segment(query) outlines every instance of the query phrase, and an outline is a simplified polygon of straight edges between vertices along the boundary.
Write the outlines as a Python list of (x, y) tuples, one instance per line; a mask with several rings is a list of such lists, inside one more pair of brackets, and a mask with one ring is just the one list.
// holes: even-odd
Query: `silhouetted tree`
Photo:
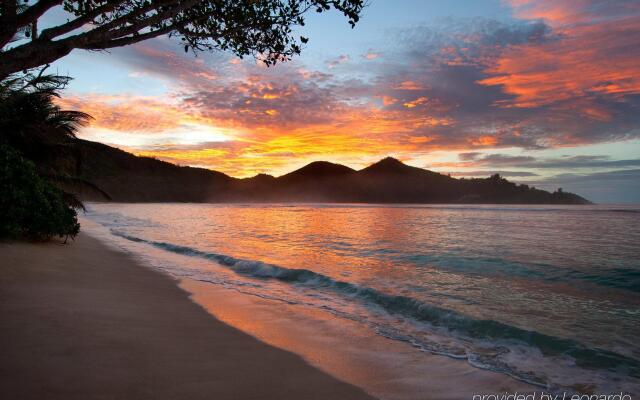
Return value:
[[(13, 73), (48, 64), (68, 54), (74, 49), (101, 50), (127, 45), (166, 34), (179, 37), (184, 44), (185, 51), (228, 50), (241, 57), (249, 55), (257, 56), (269, 66), (301, 52), (301, 44), (307, 42), (307, 38), (294, 36), (292, 26), (304, 25), (304, 14), (308, 11), (324, 12), (333, 8), (344, 14), (354, 27), (365, 4), (363, 0), (74, 0), (1, 0), (0, 11), (0, 81)], [(63, 8), (70, 16), (66, 22), (40, 30), (38, 22), (46, 12), (56, 7)]]
[(46, 240), (53, 236), (68, 237), (74, 237), (80, 231), (75, 210), (66, 204), (64, 198), (64, 193), (39, 176), (33, 163), (22, 156), (14, 149), (0, 142), (0, 238), (26, 238), (34, 240)]
[[(94, 185), (77, 177), (79, 155), (74, 147), (75, 134), (78, 128), (87, 123), (91, 117), (84, 112), (63, 110), (53, 102), (58, 93), (69, 81), (68, 77), (44, 75), (44, 69), (37, 75), (28, 74), (20, 78), (8, 79), (0, 83), (0, 143), (15, 149), (23, 156), (35, 164), (39, 175), (44, 179), (60, 187), (85, 186), (101, 193), (108, 199), (108, 195)], [(82, 204), (70, 191), (63, 191), (64, 200), (73, 208), (83, 208)]]
[(54, 151), (59, 154), (75, 136), (75, 131), (92, 117), (83, 112), (62, 110), (54, 103), (53, 99), (58, 96), (58, 91), (67, 84), (69, 78), (60, 76), (40, 74), (23, 78), (8, 79), (0, 83), (0, 139), (20, 151), (29, 158), (38, 162)]

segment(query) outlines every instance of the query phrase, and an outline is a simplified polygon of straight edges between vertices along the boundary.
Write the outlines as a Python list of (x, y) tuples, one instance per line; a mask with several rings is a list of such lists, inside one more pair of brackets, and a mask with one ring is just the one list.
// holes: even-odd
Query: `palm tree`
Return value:
[(34, 162), (37, 167), (38, 174), (63, 190), (66, 204), (78, 209), (85, 208), (74, 194), (64, 189), (83, 187), (87, 187), (100, 193), (108, 199), (108, 195), (90, 182), (79, 178), (81, 157), (74, 145), (77, 130), (88, 123), (92, 117), (85, 113), (78, 111), (62, 110), (54, 101), (60, 89), (65, 87), (71, 78), (54, 75), (43, 75), (44, 69), (37, 75), (29, 74), (25, 76), (10, 78), (0, 83), (0, 142), (17, 150), (26, 158)]

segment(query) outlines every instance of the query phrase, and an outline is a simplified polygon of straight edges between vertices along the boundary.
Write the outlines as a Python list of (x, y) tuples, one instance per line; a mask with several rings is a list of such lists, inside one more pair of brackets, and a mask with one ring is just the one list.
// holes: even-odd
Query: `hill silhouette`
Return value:
[(284, 175), (278, 179), (289, 182), (306, 180), (309, 179), (315, 179), (334, 178), (348, 175), (356, 171), (348, 167), (342, 165), (324, 161), (315, 161), (299, 169), (285, 175)]
[[(553, 193), (523, 185), (518, 185), (497, 175), (486, 178), (458, 179), (431, 171), (407, 165), (396, 159), (388, 157), (361, 170), (355, 170), (345, 166), (324, 161), (313, 162), (301, 168), (279, 177), (263, 174), (243, 179), (234, 178), (222, 173), (205, 169), (179, 166), (152, 158), (140, 157), (100, 143), (78, 140), (77, 147), (82, 160), (79, 173), (81, 177), (93, 183), (108, 193), (113, 201), (130, 202), (335, 202), (376, 203), (483, 203), (506, 204), (589, 204), (588, 200), (572, 193), (557, 191)], [(99, 193), (85, 191), (79, 191), (80, 197), (89, 200), (107, 200)]]

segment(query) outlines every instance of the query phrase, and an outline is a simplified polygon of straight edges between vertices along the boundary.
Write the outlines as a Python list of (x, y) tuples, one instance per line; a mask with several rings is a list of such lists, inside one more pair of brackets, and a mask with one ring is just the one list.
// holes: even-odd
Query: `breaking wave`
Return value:
[(548, 387), (553, 386), (542, 377), (535, 376), (530, 372), (522, 372), (502, 361), (500, 356), (513, 344), (536, 348), (544, 357), (570, 357), (578, 367), (594, 370), (604, 370), (626, 374), (636, 378), (640, 377), (640, 362), (632, 358), (607, 350), (588, 347), (575, 340), (557, 337), (491, 320), (473, 318), (455, 311), (429, 304), (408, 296), (388, 294), (373, 288), (334, 279), (328, 276), (305, 269), (294, 269), (252, 260), (245, 260), (226, 255), (203, 251), (190, 247), (144, 239), (126, 234), (112, 229), (113, 234), (133, 242), (148, 244), (157, 248), (182, 255), (206, 259), (228, 268), (241, 275), (259, 279), (275, 280), (313, 290), (328, 291), (358, 302), (366, 306), (375, 306), (390, 314), (406, 317), (438, 330), (444, 329), (451, 335), (464, 341), (494, 343), (494, 351), (488, 352), (468, 350), (469, 348), (454, 348), (436, 343), (432, 343), (382, 327), (378, 327), (378, 333), (391, 338), (408, 342), (423, 350), (456, 358), (467, 359), (472, 365), (504, 373), (526, 382)]

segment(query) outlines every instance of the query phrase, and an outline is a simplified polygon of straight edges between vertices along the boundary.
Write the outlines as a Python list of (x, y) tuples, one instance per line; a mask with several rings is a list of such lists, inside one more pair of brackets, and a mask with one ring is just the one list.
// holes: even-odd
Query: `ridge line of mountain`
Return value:
[[(200, 168), (180, 166), (152, 158), (138, 156), (100, 143), (77, 139), (76, 144), (80, 161), (77, 170), (79, 176), (104, 190), (113, 201), (130, 202), (334, 202), (353, 203), (476, 203), (521, 204), (589, 204), (589, 201), (575, 194), (559, 190), (553, 193), (523, 185), (518, 185), (497, 175), (488, 178), (458, 179), (432, 171), (407, 165), (396, 159), (387, 157), (365, 168), (358, 170), (339, 164), (323, 161), (315, 161), (289, 173), (276, 177), (263, 173), (249, 178), (235, 178), (221, 172)], [(86, 188), (74, 188), (80, 197), (86, 200), (106, 201), (101, 194), (92, 192)]]

